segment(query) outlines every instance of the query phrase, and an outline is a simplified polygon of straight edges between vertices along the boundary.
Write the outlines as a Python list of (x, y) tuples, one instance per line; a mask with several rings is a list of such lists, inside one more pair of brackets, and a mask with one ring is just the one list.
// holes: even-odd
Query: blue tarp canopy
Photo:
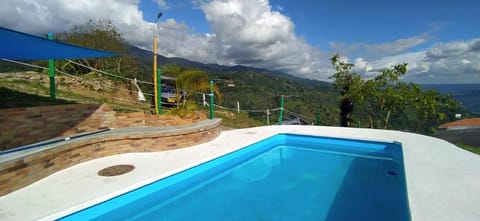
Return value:
[(35, 36), (0, 27), (0, 59), (34, 60), (63, 59), (94, 58), (92, 57), (104, 57), (117, 56), (117, 54), (103, 51), (96, 50), (64, 43)]

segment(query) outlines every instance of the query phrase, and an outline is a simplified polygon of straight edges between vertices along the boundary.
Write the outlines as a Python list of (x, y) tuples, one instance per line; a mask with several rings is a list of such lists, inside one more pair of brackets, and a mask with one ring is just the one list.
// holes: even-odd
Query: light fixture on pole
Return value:
[(157, 18), (154, 24), (154, 38), (153, 47), (154, 53), (153, 73), (154, 93), (155, 113), (157, 115), (159, 115), (161, 111), (159, 107), (160, 104), (161, 106), (161, 101), (159, 102), (158, 84), (157, 73), (158, 75), (157, 66), (157, 51), (158, 47), (157, 42), (157, 28), (156, 28), (158, 20), (159, 20), (162, 15), (162, 14), (160, 11), (157, 16)]

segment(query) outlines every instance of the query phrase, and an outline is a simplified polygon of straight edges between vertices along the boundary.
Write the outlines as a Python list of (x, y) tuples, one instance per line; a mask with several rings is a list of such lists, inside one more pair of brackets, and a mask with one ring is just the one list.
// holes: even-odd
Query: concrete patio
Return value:
[[(55, 173), (24, 188), (4, 196), (0, 198), (0, 220), (53, 220), (76, 211), (139, 187), (203, 162), (210, 160), (279, 133), (289, 133), (384, 141), (396, 141), (401, 142), (403, 146), (408, 195), (412, 219), (416, 221), (428, 221), (432, 220), (441, 221), (459, 220), (470, 221), (480, 220), (480, 187), (480, 156), (468, 152), (442, 140), (421, 135), (396, 131), (330, 127), (306, 126), (270, 126), (227, 131), (222, 132), (219, 137), (209, 142), (187, 148), (151, 153), (133, 153), (110, 156), (85, 162)], [(112, 177), (102, 177), (97, 175), (98, 170), (117, 164), (133, 164), (136, 168), (131, 172), (123, 175)]]

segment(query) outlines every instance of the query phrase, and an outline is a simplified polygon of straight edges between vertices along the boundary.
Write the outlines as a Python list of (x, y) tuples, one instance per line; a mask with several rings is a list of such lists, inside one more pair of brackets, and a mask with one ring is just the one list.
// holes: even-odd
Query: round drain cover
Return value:
[(99, 171), (98, 172), (97, 174), (101, 176), (116, 176), (124, 174), (129, 172), (135, 169), (135, 165), (123, 164), (121, 165), (116, 165), (105, 168)]

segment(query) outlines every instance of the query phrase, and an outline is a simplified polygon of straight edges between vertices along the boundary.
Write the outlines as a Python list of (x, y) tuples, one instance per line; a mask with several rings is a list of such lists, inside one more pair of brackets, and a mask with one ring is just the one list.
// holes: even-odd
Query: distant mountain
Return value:
[[(191, 61), (181, 58), (170, 58), (158, 55), (158, 65), (175, 64), (188, 68), (196, 68), (204, 70), (220, 89), (222, 96), (222, 106), (234, 109), (239, 104), (242, 110), (255, 110), (248, 113), (249, 116), (258, 120), (266, 121), (266, 114), (267, 110), (278, 109), (281, 95), (285, 96), (285, 109), (305, 117), (305, 120), (310, 123), (315, 119), (315, 113), (320, 111), (322, 118), (322, 125), (337, 125), (337, 113), (336, 95), (330, 83), (298, 77), (281, 72), (239, 65), (233, 66), (226, 66), (215, 64), (207, 64)], [(153, 64), (153, 52), (144, 50), (134, 47), (130, 47), (129, 51), (129, 55), (134, 56), (143, 68), (142, 72), (147, 80), (151, 76), (151, 72)], [(271, 119), (278, 119), (278, 111), (273, 111), (270, 116)], [(285, 120), (291, 118), (284, 115)], [(295, 115), (289, 117), (296, 119)]]
[(431, 85), (420, 85), (424, 89), (433, 89), (443, 94), (451, 94), (466, 107), (469, 111), (473, 113), (480, 114), (480, 84), (433, 84)]
[[(175, 57), (166, 57), (161, 55), (157, 55), (157, 59), (158, 65), (175, 64), (187, 68), (196, 68), (208, 71), (209, 72), (248, 72), (248, 71), (256, 73), (268, 74), (278, 76), (282, 76), (282, 78), (300, 83), (305, 86), (310, 87), (315, 87), (320, 85), (328, 87), (332, 84), (325, 82), (298, 77), (283, 72), (244, 66), (242, 65), (228, 66), (216, 64), (206, 64), (204, 63), (191, 61), (183, 58)], [(153, 52), (129, 45), (128, 54), (136, 58), (140, 61), (145, 65), (152, 67), (153, 65)]]

